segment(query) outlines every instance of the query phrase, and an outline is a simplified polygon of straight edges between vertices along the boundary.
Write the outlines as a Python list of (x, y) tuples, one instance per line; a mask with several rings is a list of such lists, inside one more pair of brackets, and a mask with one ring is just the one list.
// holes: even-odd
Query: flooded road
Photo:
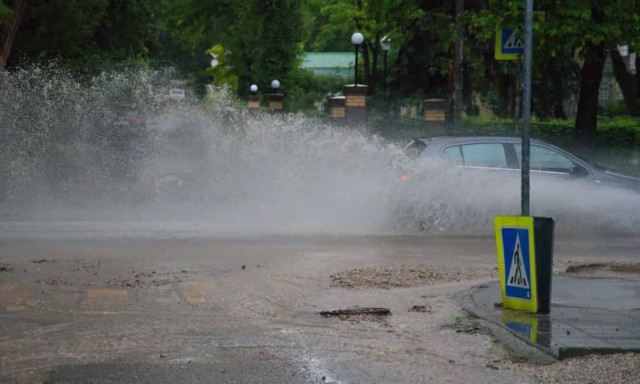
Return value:
[[(456, 326), (468, 320), (460, 307), (458, 294), (477, 284), (494, 279), (491, 275), (495, 262), (494, 240), (489, 236), (421, 235), (334, 235), (330, 234), (272, 235), (223, 233), (176, 224), (159, 226), (105, 225), (94, 223), (21, 223), (3, 223), (0, 242), (0, 382), (100, 383), (123, 382), (235, 382), (242, 383), (305, 382), (378, 383), (393, 382), (536, 382), (530, 377), (508, 369), (495, 369), (493, 362), (507, 359), (508, 353), (480, 329)], [(459, 278), (425, 280), (422, 285), (386, 289), (333, 287), (332, 275), (352, 268), (400, 266), (435, 266), (445, 274), (458, 274)], [(632, 237), (593, 237), (588, 238), (564, 237), (556, 241), (556, 264), (560, 266), (574, 260), (638, 262), (640, 239)], [(381, 320), (327, 318), (317, 315), (321, 310), (352, 307), (390, 307), (391, 315)]]

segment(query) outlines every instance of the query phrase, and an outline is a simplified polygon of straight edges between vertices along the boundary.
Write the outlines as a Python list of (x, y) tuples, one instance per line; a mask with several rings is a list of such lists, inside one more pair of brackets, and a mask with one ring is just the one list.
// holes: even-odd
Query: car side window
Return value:
[(463, 160), (465, 166), (472, 166), (498, 168), (508, 168), (507, 157), (502, 143), (478, 143), (476, 144), (470, 144), (462, 145), (461, 149)]
[[(574, 163), (573, 161), (561, 154), (551, 149), (546, 148), (534, 145), (531, 145), (531, 155), (530, 166), (531, 170), (553, 172), (570, 173)], [(518, 161), (519, 166), (521, 167), (521, 153), (522, 149), (521, 144), (514, 144), (514, 147)]]
[(454, 165), (463, 165), (463, 161), (462, 154), (460, 146), (456, 145), (457, 146), (451, 146), (444, 149), (443, 154), (447, 161), (453, 164)]

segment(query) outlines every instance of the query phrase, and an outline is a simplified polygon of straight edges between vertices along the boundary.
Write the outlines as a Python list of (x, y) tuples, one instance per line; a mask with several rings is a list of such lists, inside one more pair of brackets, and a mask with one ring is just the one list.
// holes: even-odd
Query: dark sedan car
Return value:
[[(412, 161), (402, 167), (404, 171), (394, 191), (392, 200), (396, 206), (395, 213), (400, 227), (410, 226), (429, 231), (443, 231), (453, 229), (466, 230), (486, 221), (496, 212), (517, 214), (521, 172), (521, 139), (509, 137), (436, 137), (414, 139), (405, 148), (405, 153)], [(614, 173), (590, 163), (555, 146), (539, 140), (531, 140), (531, 184), (536, 203), (555, 207), (562, 206), (567, 199), (577, 201), (575, 210), (602, 205), (601, 199), (611, 199), (610, 191), (619, 190), (626, 202), (634, 199), (625, 191), (632, 191), (632, 196), (640, 190), (640, 179)], [(590, 201), (581, 206), (582, 201)]]
[[(489, 171), (493, 173), (520, 173), (521, 163), (521, 139), (510, 137), (436, 137), (415, 139), (405, 147), (405, 153), (414, 160), (421, 161), (430, 159), (468, 170)], [(640, 178), (618, 174), (592, 164), (555, 146), (539, 140), (531, 140), (531, 157), (530, 164), (532, 179), (543, 176), (572, 180), (586, 181), (610, 186), (630, 188), (640, 190)], [(404, 180), (412, 176), (405, 174)]]

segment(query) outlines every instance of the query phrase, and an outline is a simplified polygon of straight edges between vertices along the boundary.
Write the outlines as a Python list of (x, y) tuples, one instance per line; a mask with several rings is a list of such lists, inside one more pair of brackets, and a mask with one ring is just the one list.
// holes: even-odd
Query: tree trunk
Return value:
[(612, 60), (615, 77), (618, 84), (621, 89), (629, 114), (633, 116), (639, 116), (638, 99), (638, 75), (633, 75), (629, 73), (622, 57), (617, 49), (612, 49), (610, 55)]
[(362, 83), (371, 86), (370, 81), (370, 64), (368, 48), (368, 44), (365, 42), (362, 46), (363, 63), (364, 75)]
[(553, 98), (552, 103), (553, 117), (557, 119), (567, 119), (566, 113), (564, 107), (565, 92), (563, 88), (563, 76), (559, 69), (558, 71), (556, 59), (553, 57), (549, 59), (547, 68), (548, 74), (550, 77), (552, 86), (556, 88), (551, 94)]
[(0, 29), (0, 45), (1, 49), (0, 56), (0, 71), (3, 70), (8, 60), (15, 36), (16, 35), (26, 7), (26, 0), (15, 0), (13, 4), (5, 2), (8, 5), (14, 10), (8, 26), (4, 28)]
[(597, 118), (599, 89), (602, 78), (605, 61), (605, 51), (604, 42), (597, 45), (589, 43), (585, 47), (585, 61), (581, 70), (580, 89), (577, 113), (574, 129), (574, 139), (577, 144), (584, 146), (588, 148), (594, 143), (597, 132)]
[(370, 74), (369, 89), (369, 93), (371, 94), (375, 93), (375, 91), (378, 79), (378, 71), (377, 71), (379, 52), (379, 38), (376, 37), (375, 42), (376, 46), (371, 48), (372, 54), (372, 58)]
[[(453, 118), (457, 126), (462, 119), (463, 105), (463, 53), (464, 31), (463, 24), (458, 18), (456, 29), (456, 39), (454, 49), (454, 84), (453, 103), (454, 101)], [(456, 0), (455, 11), (455, 17), (460, 18), (464, 10), (464, 0)]]
[[(636, 77), (636, 93), (640, 98), (640, 51), (636, 51), (635, 63)], [(640, 114), (640, 100), (637, 104), (637, 110), (639, 116)]]

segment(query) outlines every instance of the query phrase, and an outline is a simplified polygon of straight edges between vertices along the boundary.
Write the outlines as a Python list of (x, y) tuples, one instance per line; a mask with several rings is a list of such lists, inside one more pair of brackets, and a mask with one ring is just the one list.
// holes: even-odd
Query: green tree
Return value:
[[(577, 55), (580, 64), (578, 112), (574, 128), (576, 140), (586, 144), (592, 142), (596, 134), (598, 102), (598, 94), (606, 56), (620, 44), (627, 44), (634, 50), (640, 42), (640, 11), (637, 0), (615, 0), (604, 2), (596, 0), (571, 0), (557, 1), (547, 0), (536, 2), (536, 11), (543, 12), (543, 17), (538, 17), (534, 23), (534, 34), (536, 38), (536, 46), (534, 58), (538, 76), (543, 76), (539, 69), (546, 68), (544, 64), (561, 56), (572, 58)], [(523, 2), (514, 0), (493, 0), (483, 9), (472, 14), (471, 21), (476, 36), (481, 39), (488, 40), (492, 39), (491, 32), (496, 26), (517, 26), (523, 22)]]
[(379, 80), (379, 63), (382, 51), (380, 45), (380, 40), (385, 36), (389, 36), (395, 46), (400, 46), (405, 42), (414, 23), (424, 15), (423, 10), (419, 8), (414, 1), (392, 0), (358, 0), (354, 1), (342, 0), (331, 0), (322, 10), (322, 15), (329, 15), (328, 23), (321, 28), (321, 33), (317, 41), (324, 42), (325, 46), (330, 42), (344, 41), (343, 45), (333, 45), (345, 49), (354, 49), (349, 40), (352, 33), (359, 31), (364, 35), (364, 41), (362, 45), (362, 58), (364, 70), (364, 82), (369, 85), (371, 91), (375, 93), (375, 86)]
[(238, 79), (238, 92), (242, 95), (249, 94), (248, 86), (253, 83), (258, 84), (262, 92), (266, 92), (269, 82), (276, 77), (280, 80), (284, 89), (289, 86), (289, 77), (296, 63), (296, 57), (300, 50), (303, 37), (300, 31), (302, 24), (300, 0), (224, 0), (217, 2), (204, 2), (197, 0), (165, 0), (172, 11), (167, 17), (167, 21), (163, 28), (180, 51), (196, 65), (186, 63), (183, 67), (196, 81), (211, 80), (211, 71), (206, 69), (211, 59), (205, 52), (211, 47), (218, 44), (226, 48), (228, 65)]
[[(623, 94), (627, 112), (630, 116), (640, 116), (640, 104), (639, 100), (640, 90), (640, 76), (637, 68), (635, 74), (630, 72), (623, 58), (618, 50), (612, 49), (610, 54), (616, 79), (619, 86)], [(635, 62), (635, 67), (640, 69), (640, 53), (636, 53)]]
[(0, 2), (0, 70), (4, 69), (12, 50), (14, 40), (22, 20), (26, 4), (26, 0), (5, 0)]
[(420, 4), (423, 15), (408, 27), (406, 41), (400, 46), (395, 65), (395, 86), (394, 92), (397, 98), (413, 94), (420, 98), (427, 97), (447, 98), (448, 91), (448, 76), (453, 70), (453, 46), (455, 38), (455, 23), (453, 1), (440, 0), (442, 1), (425, 1)]
[(0, 2), (0, 26), (4, 26), (7, 25), (10, 20), (12, 14), (12, 10), (6, 5), (2, 2)]
[(114, 63), (126, 60), (146, 61), (157, 49), (158, 41), (158, 33), (156, 22), (159, 8), (157, 3), (151, 0), (30, 0), (15, 42), (14, 50), (17, 54), (12, 56), (12, 64), (20, 64), (21, 60), (32, 61), (46, 61), (57, 59), (72, 66), (73, 70), (96, 73)]

